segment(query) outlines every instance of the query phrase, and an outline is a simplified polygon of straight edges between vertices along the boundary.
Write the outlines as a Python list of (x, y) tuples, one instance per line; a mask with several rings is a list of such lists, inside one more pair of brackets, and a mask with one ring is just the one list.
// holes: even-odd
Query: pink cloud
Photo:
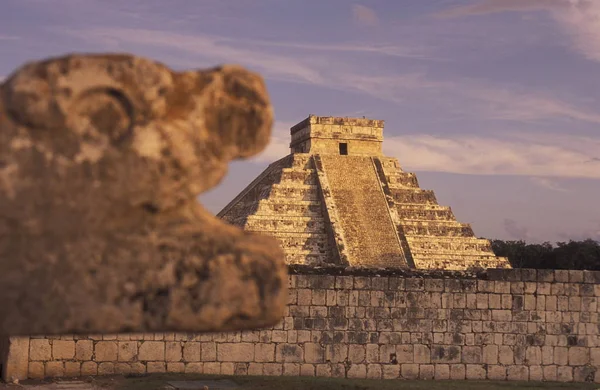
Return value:
[(377, 25), (379, 20), (377, 15), (375, 11), (368, 7), (361, 5), (353, 5), (352, 9), (354, 20), (358, 23), (362, 25), (368, 26)]

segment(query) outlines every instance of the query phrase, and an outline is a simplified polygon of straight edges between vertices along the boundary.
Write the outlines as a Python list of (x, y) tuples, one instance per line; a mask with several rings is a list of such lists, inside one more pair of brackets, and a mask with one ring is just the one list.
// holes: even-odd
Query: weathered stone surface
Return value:
[(76, 55), (28, 64), (16, 71), (0, 86), (0, 235), (0, 334), (106, 333), (176, 331), (197, 332), (235, 330), (273, 325), (281, 319), (287, 295), (283, 254), (276, 241), (231, 227), (208, 213), (195, 199), (200, 193), (218, 184), (225, 174), (229, 160), (255, 155), (268, 144), (273, 115), (262, 78), (237, 66), (176, 73), (158, 63), (126, 55)]

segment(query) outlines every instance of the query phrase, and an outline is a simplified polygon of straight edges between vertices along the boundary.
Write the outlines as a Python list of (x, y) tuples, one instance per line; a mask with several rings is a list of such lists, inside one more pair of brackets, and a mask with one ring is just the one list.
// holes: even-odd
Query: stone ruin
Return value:
[(470, 225), (458, 222), (450, 207), (439, 205), (433, 191), (420, 189), (415, 173), (404, 172), (397, 159), (385, 156), (382, 151), (384, 121), (378, 120), (311, 116), (291, 128), (291, 154), (271, 164), (217, 215), (224, 220), (247, 231), (275, 237), (283, 247), (287, 264), (320, 265), (330, 264), (364, 267), (464, 270), (475, 268), (511, 268), (506, 258), (496, 257), (488, 240), (476, 238)]
[(0, 335), (35, 335), (137, 332), (195, 332), (236, 330), (275, 325), (283, 316), (287, 295), (287, 271), (278, 243), (274, 239), (232, 227), (207, 212), (197, 201), (197, 195), (221, 182), (230, 160), (252, 156), (264, 149), (270, 138), (273, 113), (262, 78), (237, 66), (225, 66), (204, 71), (173, 72), (161, 64), (127, 55), (73, 55), (24, 65), (0, 85)]

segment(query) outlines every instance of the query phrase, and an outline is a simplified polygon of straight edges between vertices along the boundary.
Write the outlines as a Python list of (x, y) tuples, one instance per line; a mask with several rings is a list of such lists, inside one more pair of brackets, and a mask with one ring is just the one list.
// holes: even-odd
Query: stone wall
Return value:
[(291, 275), (289, 303), (284, 320), (273, 329), (223, 334), (134, 334), (15, 338), (11, 344), (11, 356), (19, 356), (19, 362), (2, 364), (15, 372), (3, 372), (6, 379), (25, 371), (29, 377), (70, 376), (136, 372), (183, 372), (244, 375), (293, 375), (414, 379), (489, 379), (567, 381), (600, 381), (600, 351), (599, 328), (600, 272), (507, 269), (483, 271), (477, 274), (462, 272), (431, 272), (374, 270), (367, 274), (345, 270), (334, 276), (329, 269), (319, 275)]

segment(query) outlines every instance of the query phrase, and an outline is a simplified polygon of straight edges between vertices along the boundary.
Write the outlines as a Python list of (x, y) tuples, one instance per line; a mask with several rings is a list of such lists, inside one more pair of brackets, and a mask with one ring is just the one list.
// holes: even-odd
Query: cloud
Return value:
[[(510, 175), (531, 176), (532, 183), (555, 191), (569, 191), (556, 182), (557, 178), (577, 178), (600, 179), (600, 159), (596, 160), (590, 157), (600, 153), (600, 138), (551, 135), (539, 137), (534, 134), (520, 134), (506, 134), (503, 139), (480, 137), (469, 135), (438, 136), (430, 135), (384, 136), (383, 148), (386, 155), (398, 158), (405, 171), (426, 171), (465, 174), (486, 175)], [(279, 121), (274, 124), (271, 142), (264, 152), (248, 161), (258, 163), (267, 163), (272, 162), (289, 154), (290, 128), (296, 123)]]
[(457, 17), (479, 15), (511, 11), (528, 11), (551, 10), (554, 8), (565, 8), (569, 6), (569, 0), (486, 0), (482, 1), (477, 1), (471, 4), (458, 6), (445, 10), (436, 14), (439, 17)]
[(569, 192), (569, 190), (561, 186), (558, 182), (547, 177), (531, 177), (530, 180), (533, 183), (538, 186), (555, 191), (562, 192)]
[(359, 24), (366, 26), (370, 26), (377, 25), (379, 21), (378, 17), (375, 11), (368, 7), (361, 5), (356, 4), (352, 6), (353, 19)]
[(593, 123), (600, 123), (600, 114), (586, 109), (579, 108), (562, 100), (543, 95), (534, 91), (526, 90), (521, 87), (514, 87), (510, 89), (465, 81), (466, 86), (468, 87), (459, 92), (488, 104), (488, 118), (493, 119), (515, 120), (524, 122), (552, 118), (565, 118)]
[(600, 220), (595, 223), (596, 226), (591, 228), (585, 228), (577, 233), (570, 233), (560, 232), (556, 235), (561, 239), (567, 241), (573, 240), (574, 241), (582, 241), (587, 239), (591, 239), (596, 241), (600, 243)]
[(298, 49), (310, 51), (338, 52), (375, 54), (393, 57), (416, 58), (437, 61), (447, 61), (432, 54), (433, 49), (431, 47), (408, 45), (387, 44), (377, 43), (367, 45), (359, 43), (344, 43), (330, 44), (322, 43), (316, 44), (292, 42), (253, 40), (222, 38), (222, 40), (236, 43), (268, 47), (276, 47), (292, 49)]
[(291, 139), (290, 128), (297, 123), (276, 121), (273, 127), (270, 143), (262, 153), (249, 159), (250, 162), (259, 163), (271, 163), (291, 153), (289, 145)]
[(569, 8), (562, 12), (554, 11), (553, 13), (556, 20), (561, 24), (564, 29), (571, 37), (577, 49), (586, 57), (591, 60), (600, 61), (600, 3), (596, 0), (571, 0)]
[(175, 49), (204, 58), (209, 58), (213, 61), (232, 62), (242, 62), (247, 66), (254, 67), (266, 72), (273, 76), (288, 80), (294, 80), (315, 83), (321, 82), (321, 78), (317, 71), (299, 63), (292, 58), (233, 46), (228, 39), (206, 35), (190, 35), (164, 31), (148, 29), (110, 28), (112, 29), (93, 28), (83, 31), (72, 30), (67, 32), (71, 35), (97, 43), (116, 42), (132, 45), (137, 45)]
[(511, 219), (504, 219), (503, 224), (504, 229), (509, 236), (514, 239), (521, 240), (528, 240), (530, 237), (528, 228), (525, 227), (518, 224), (515, 220)]
[(467, 174), (500, 175), (521, 175), (541, 177), (572, 177), (600, 179), (600, 161), (592, 161), (591, 157), (598, 155), (600, 148), (600, 138), (569, 136), (562, 136), (546, 134), (542, 137), (531, 134), (507, 134), (502, 138), (490, 138), (459, 134), (450, 136), (416, 135), (385, 137), (383, 147), (386, 154), (398, 158), (403, 166), (409, 171), (430, 171)]
[(596, 0), (485, 0), (462, 6), (454, 7), (436, 14), (440, 17), (459, 17), (481, 15), (502, 12), (516, 12), (547, 11), (572, 40), (575, 48), (587, 58), (596, 61), (600, 61), (600, 1)]
[[(404, 103), (408, 97), (413, 101), (419, 99), (429, 105), (435, 103), (461, 115), (482, 117), (493, 120), (507, 120), (526, 122), (562, 118), (594, 123), (600, 123), (600, 114), (539, 92), (527, 90), (520, 86), (503, 87), (467, 78), (448, 81), (436, 79), (421, 70), (415, 71), (408, 68), (401, 73), (394, 69), (378, 69), (376, 74), (369, 65), (361, 66), (372, 62), (370, 54), (401, 56), (426, 55), (410, 46), (372, 46), (345, 44), (309, 44), (272, 41), (236, 40), (229, 38), (200, 34), (195, 35), (148, 29), (114, 28), (92, 28), (81, 30), (68, 30), (68, 34), (79, 39), (83, 39), (97, 46), (134, 52), (162, 50), (159, 59), (164, 62), (168, 59), (171, 66), (197, 67), (213, 65), (217, 62), (239, 63), (261, 72), (267, 79), (309, 84), (331, 89), (360, 93), (395, 103)], [(361, 58), (343, 56), (347, 54), (369, 54)]]

